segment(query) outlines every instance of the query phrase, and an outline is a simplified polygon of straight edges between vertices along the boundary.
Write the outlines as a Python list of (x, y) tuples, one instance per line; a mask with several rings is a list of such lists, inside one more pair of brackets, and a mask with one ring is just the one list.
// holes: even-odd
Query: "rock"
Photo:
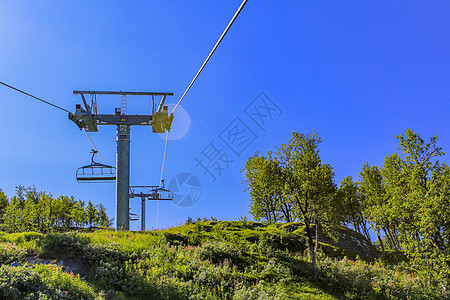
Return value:
[(12, 263), (11, 266), (12, 267), (18, 267), (22, 265), (18, 262), (16, 261)]
[(32, 265), (39, 264), (45, 264), (46, 262), (45, 260), (32, 256), (28, 256), (27, 259), (28, 264)]
[(328, 236), (321, 230), (319, 230), (319, 242), (323, 242), (347, 251), (357, 256), (368, 259), (374, 260), (380, 257), (380, 253), (379, 252), (374, 245), (361, 234), (353, 230), (346, 228), (342, 228), (339, 232), (339, 237), (337, 242)]
[(77, 257), (75, 258), (69, 258), (65, 260), (64, 261), (64, 271), (68, 273), (72, 272), (72, 273), (76, 275), (80, 275), (81, 278), (85, 278), (87, 279), (91, 276), (91, 271), (86, 260), (82, 257)]

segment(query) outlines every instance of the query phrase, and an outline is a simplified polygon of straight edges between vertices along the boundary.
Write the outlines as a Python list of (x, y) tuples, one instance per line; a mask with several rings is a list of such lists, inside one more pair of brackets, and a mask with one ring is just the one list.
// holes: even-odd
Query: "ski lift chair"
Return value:
[(91, 161), (91, 164), (78, 168), (76, 172), (76, 177), (78, 182), (99, 182), (116, 181), (116, 168), (109, 165), (97, 163), (94, 161), (94, 157), (97, 152), (98, 151), (94, 150), (90, 153), (93, 153)]

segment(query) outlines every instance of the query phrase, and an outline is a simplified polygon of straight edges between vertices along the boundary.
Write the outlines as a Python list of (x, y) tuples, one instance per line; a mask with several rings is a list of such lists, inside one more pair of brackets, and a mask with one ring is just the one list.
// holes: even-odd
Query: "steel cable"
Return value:
[[(165, 160), (167, 147), (168, 137), (169, 131), (166, 130), (165, 148), (164, 149), (163, 159), (161, 172), (160, 179), (160, 186), (161, 188), (163, 177), (164, 168), (165, 164)], [(157, 200), (156, 217), (156, 227), (155, 225), (156, 229), (158, 225), (158, 220), (159, 204), (159, 200)]]
[[(71, 113), (70, 111), (58, 106), (54, 104), (37, 97), (30, 94), (14, 87), (3, 82), (0, 82), (0, 84), (1, 84), (9, 88), (26, 95), (44, 103), (52, 106), (56, 108), (66, 112)], [(100, 153), (97, 149), (95, 145), (89, 135), (84, 128), (83, 130), (88, 138), (92, 146), (99, 156), (100, 158), (106, 166), (106, 163)]]
[(249, 0), (243, 0), (243, 1), (235, 14), (222, 34), (210, 53), (197, 73), (194, 78), (191, 82), (188, 87), (185, 91), (180, 99), (175, 106), (171, 113), (173, 114), (176, 109), (179, 105), (201, 72), (217, 48), (236, 19), (240, 13), (247, 2)]
[(33, 98), (37, 100), (47, 104), (64, 111), (69, 113), (71, 112), (67, 110), (49, 102), (32, 95), (16, 88), (5, 83), (1, 82), (0, 83), (1, 84), (5, 86), (21, 93)]

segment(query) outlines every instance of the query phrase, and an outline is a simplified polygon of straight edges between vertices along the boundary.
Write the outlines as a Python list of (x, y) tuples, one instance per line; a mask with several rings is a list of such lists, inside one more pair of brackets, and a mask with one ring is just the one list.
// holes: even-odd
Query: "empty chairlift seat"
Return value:
[(116, 180), (116, 168), (108, 165), (98, 163), (94, 163), (89, 165), (83, 166), (77, 169), (76, 173), (76, 177), (78, 182), (93, 182), (112, 181)]
[(91, 164), (78, 168), (76, 172), (76, 177), (78, 182), (101, 182), (116, 181), (116, 168), (112, 166), (98, 163), (94, 162), (94, 156), (98, 152), (94, 150), (90, 153), (93, 153), (92, 157)]

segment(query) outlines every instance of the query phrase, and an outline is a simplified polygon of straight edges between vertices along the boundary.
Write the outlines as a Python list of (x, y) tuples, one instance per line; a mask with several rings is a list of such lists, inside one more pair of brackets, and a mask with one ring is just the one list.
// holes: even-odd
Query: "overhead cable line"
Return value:
[[(65, 109), (54, 104), (37, 97), (30, 94), (14, 87), (2, 82), (0, 82), (0, 84), (26, 95), (44, 103), (52, 106), (56, 108), (69, 113), (70, 115), (71, 113), (71, 112)], [(105, 164), (106, 164), (100, 153), (97, 149), (95, 145), (90, 137), (86, 131), (87, 130), (83, 130), (88, 138), (92, 146), (99, 156), (103, 162)]]
[(209, 54), (208, 56), (190, 84), (174, 108), (171, 113), (173, 114), (176, 109), (179, 105), (201, 72), (217, 48), (236, 19), (240, 13), (247, 2), (249, 0), (243, 0), (243, 1), (235, 14), (222, 34), (212, 50)]
[(165, 161), (167, 147), (168, 137), (169, 131), (166, 130), (165, 146), (164, 151), (162, 165), (160, 180), (160, 187), (162, 182), (164, 169)]
[[(167, 146), (169, 131), (166, 130), (166, 134), (165, 145), (163, 157), (161, 173), (160, 178), (160, 188), (162, 185), (163, 179), (163, 175), (165, 163), (165, 159), (166, 155)], [(159, 200), (157, 200), (156, 217), (156, 227), (155, 225), (156, 229), (158, 225), (158, 220), (159, 204)]]
[[(243, 0), (243, 1), (233, 17), (218, 40), (210, 53), (189, 85), (178, 102), (170, 113), (173, 114), (192, 86), (206, 65), (225, 36), (240, 13), (244, 7), (248, 0)], [(164, 167), (167, 147), (168, 137), (169, 132), (167, 130), (166, 134), (165, 145), (162, 166), (160, 180), (160, 187), (162, 182)], [(157, 201), (156, 222), (156, 228), (158, 225), (158, 219), (159, 201)]]
[(7, 84), (2, 82), (0, 82), (0, 84), (26, 95), (42, 102), (69, 113), (71, 113), (70, 111), (60, 107), (56, 105), (42, 99), (25, 92)]

